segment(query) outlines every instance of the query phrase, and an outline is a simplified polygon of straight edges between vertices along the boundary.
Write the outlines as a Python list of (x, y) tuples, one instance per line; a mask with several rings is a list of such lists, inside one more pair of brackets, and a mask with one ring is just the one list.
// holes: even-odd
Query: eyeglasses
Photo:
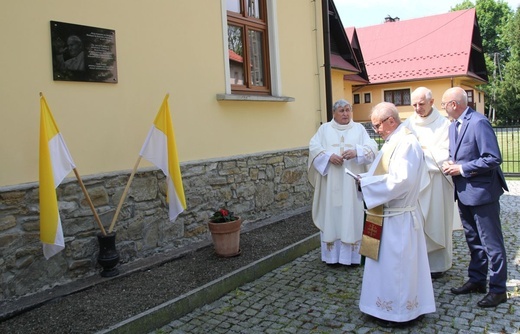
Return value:
[(443, 108), (443, 109), (449, 104), (453, 102), (457, 102), (455, 100), (451, 100), (447, 102), (441, 102), (441, 108)]
[(381, 125), (391, 117), (393, 116), (389, 116), (383, 120), (379, 123), (375, 124), (372, 125), (372, 128), (376, 131), (378, 130)]

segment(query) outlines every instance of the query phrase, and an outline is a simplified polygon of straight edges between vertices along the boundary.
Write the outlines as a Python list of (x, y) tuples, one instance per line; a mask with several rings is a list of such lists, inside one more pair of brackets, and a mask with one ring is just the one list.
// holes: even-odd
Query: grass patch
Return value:
[(520, 173), (520, 132), (518, 128), (499, 128), (495, 129), (497, 136), (498, 143), (501, 151), (503, 163), (502, 163), (501, 167), (504, 173)]
[[(502, 159), (502, 163), (501, 167), (504, 173), (515, 173), (520, 174), (520, 127), (495, 127), (494, 130), (497, 137), (498, 144), (501, 151)], [(380, 150), (385, 141), (377, 133), (369, 132), (370, 137), (376, 141)]]

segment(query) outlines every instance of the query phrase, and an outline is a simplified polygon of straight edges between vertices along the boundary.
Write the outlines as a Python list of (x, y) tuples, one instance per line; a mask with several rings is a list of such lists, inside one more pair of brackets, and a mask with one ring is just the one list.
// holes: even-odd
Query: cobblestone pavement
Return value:
[(454, 231), (454, 264), (444, 277), (433, 281), (437, 311), (429, 314), (408, 328), (390, 329), (380, 327), (367, 316), (360, 312), (358, 305), (363, 271), (363, 267), (333, 267), (325, 265), (319, 260), (320, 254), (318, 249), (312, 251), (250, 283), (244, 285), (214, 302), (198, 309), (152, 332), (156, 334), (163, 333), (383, 333), (387, 332), (406, 333), (520, 333), (520, 225), (518, 215), (520, 207), (520, 181), (509, 181), (510, 192), (505, 194), (501, 199), (502, 223), (508, 257), (508, 302), (491, 309), (478, 308), (477, 303), (484, 295), (480, 294), (461, 295), (457, 296), (450, 292), (450, 288), (459, 286), (466, 281), (469, 256), (462, 230)]

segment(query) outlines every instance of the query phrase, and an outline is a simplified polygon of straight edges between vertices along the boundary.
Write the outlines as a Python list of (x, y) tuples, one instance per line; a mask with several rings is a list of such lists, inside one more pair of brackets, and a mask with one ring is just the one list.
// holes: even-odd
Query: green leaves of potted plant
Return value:
[(240, 249), (239, 245), (240, 239), (240, 231), (242, 220), (239, 216), (235, 216), (234, 213), (225, 208), (221, 208), (212, 214), (208, 223), (208, 227), (211, 233), (216, 254), (223, 257), (232, 257), (240, 254)]

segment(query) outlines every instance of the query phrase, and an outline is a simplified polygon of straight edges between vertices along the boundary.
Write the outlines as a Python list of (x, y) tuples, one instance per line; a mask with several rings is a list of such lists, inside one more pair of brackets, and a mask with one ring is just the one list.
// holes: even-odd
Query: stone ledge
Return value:
[(294, 102), (295, 98), (292, 97), (282, 96), (279, 97), (277, 96), (250, 95), (228, 94), (217, 94), (215, 98), (219, 101), (249, 101), (272, 102)]

